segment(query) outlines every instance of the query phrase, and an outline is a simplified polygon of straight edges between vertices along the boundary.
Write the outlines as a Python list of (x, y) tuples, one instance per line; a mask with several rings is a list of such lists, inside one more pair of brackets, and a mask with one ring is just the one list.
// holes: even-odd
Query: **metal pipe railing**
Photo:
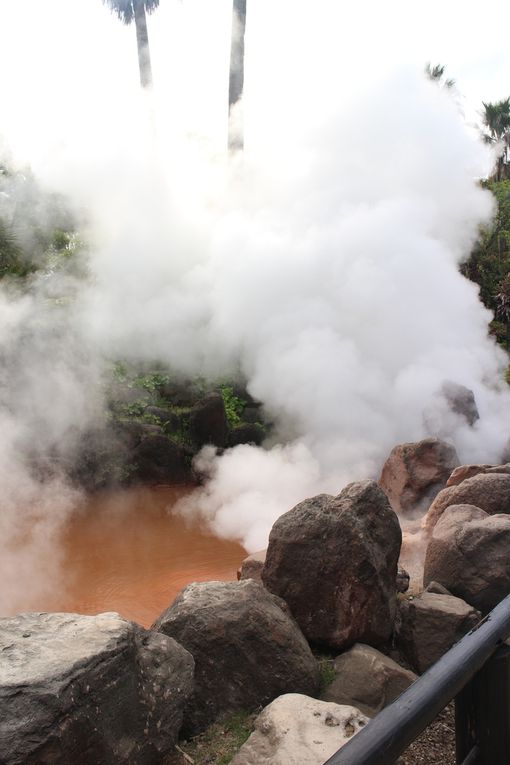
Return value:
[[(391, 765), (432, 721), (437, 715), (474, 677), (510, 635), (510, 594), (502, 601), (473, 629), (390, 705), (384, 709), (323, 765)], [(481, 762), (485, 765), (499, 765), (499, 760), (494, 758), (490, 760), (483, 759), (483, 754), (476, 760), (470, 759), (470, 752), (463, 754), (463, 761)], [(475, 711), (470, 717), (471, 722), (478, 716)], [(463, 736), (457, 732), (457, 743)], [(470, 748), (479, 743), (473, 739)], [(508, 712), (510, 724), (510, 708)]]

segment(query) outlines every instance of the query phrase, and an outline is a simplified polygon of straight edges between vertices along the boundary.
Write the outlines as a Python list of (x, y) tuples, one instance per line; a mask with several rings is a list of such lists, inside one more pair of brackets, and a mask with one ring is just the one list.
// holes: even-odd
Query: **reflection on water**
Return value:
[(65, 589), (40, 606), (39, 610), (70, 611), (86, 614), (113, 611), (148, 627), (162, 611), (169, 606), (179, 591), (189, 582), (214, 579), (231, 580), (236, 578), (236, 571), (246, 552), (239, 544), (218, 539), (195, 525), (188, 525), (181, 517), (172, 515), (171, 508), (178, 498), (190, 490), (182, 487), (147, 489), (104, 494), (88, 502), (76, 517), (71, 520), (63, 535)]

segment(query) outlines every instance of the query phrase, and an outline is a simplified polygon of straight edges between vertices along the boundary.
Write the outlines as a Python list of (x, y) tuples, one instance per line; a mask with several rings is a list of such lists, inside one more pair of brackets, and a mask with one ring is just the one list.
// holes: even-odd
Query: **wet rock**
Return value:
[(469, 505), (455, 505), (447, 508), (435, 527), (427, 549), (424, 568), (424, 584), (434, 580), (446, 587), (452, 594), (460, 597), (484, 613), (488, 612), (510, 593), (510, 515), (489, 515), (479, 508)]
[(379, 484), (387, 496), (395, 512), (405, 514), (427, 510), (434, 498), (445, 485), (454, 468), (460, 464), (454, 446), (435, 438), (428, 438), (419, 442), (400, 444), (393, 449), (383, 467)]
[(172, 441), (164, 435), (152, 435), (143, 439), (133, 451), (132, 459), (136, 468), (135, 477), (144, 483), (161, 484), (172, 484), (187, 483), (192, 481), (191, 460), (185, 449)]
[(342, 651), (357, 641), (377, 645), (388, 639), (392, 630), (396, 604), (396, 588), (397, 564), (401, 543), (401, 532), (398, 520), (382, 490), (373, 481), (349, 484), (337, 497), (322, 494), (304, 501), (278, 519), (271, 530), (265, 564), (262, 573), (262, 581), (267, 588), (285, 600), (305, 635), (310, 641)]
[(510, 512), (510, 475), (495, 473), (482, 473), (464, 480), (460, 484), (443, 489), (437, 496), (423, 520), (423, 528), (426, 534), (431, 534), (434, 527), (446, 508), (452, 505), (469, 504), (480, 508), (489, 514), (505, 513)]
[(96, 616), (82, 616), (74, 614), (29, 614), (0, 620), (0, 761), (5, 765), (70, 765), (90, 765), (95, 762), (104, 765), (143, 765), (159, 761), (165, 753), (171, 750), (181, 728), (184, 706), (193, 688), (193, 658), (171, 638), (150, 632), (111, 613)]
[(228, 446), (229, 431), (224, 402), (222, 396), (218, 393), (213, 392), (209, 394), (196, 403), (192, 409), (189, 416), (189, 427), (191, 439), (197, 449), (209, 444), (222, 448)]
[(419, 673), (423, 673), (479, 622), (481, 614), (461, 599), (452, 596), (424, 592), (421, 596), (413, 599), (401, 601), (399, 605), (399, 612), (396, 622), (396, 640), (397, 646), (411, 666)]
[(452, 411), (465, 419), (467, 423), (471, 426), (479, 419), (479, 415), (474, 394), (472, 390), (460, 384), (450, 381), (446, 381), (442, 387), (442, 393)]
[(251, 424), (244, 424), (237, 426), (230, 431), (228, 445), (231, 447), (241, 444), (252, 444), (257, 446), (261, 445), (265, 438), (265, 431), (262, 425), (255, 423)]
[(202, 730), (223, 713), (242, 709), (253, 710), (285, 692), (315, 693), (318, 688), (318, 665), (296, 623), (286, 611), (285, 605), (260, 584), (250, 579), (238, 582), (212, 582), (194, 583), (185, 588), (170, 607), (153, 625), (153, 629), (175, 638), (193, 655), (195, 662), (195, 694), (189, 705), (185, 723), (185, 734), (193, 734)]
[(329, 758), (369, 721), (357, 708), (321, 701), (297, 694), (286, 694), (278, 698), (265, 708), (256, 720), (255, 730), (233, 759), (230, 765), (317, 765), (321, 765)]
[(266, 550), (262, 550), (254, 553), (247, 557), (242, 561), (241, 566), (238, 571), (238, 579), (242, 580), (247, 579), (253, 579), (257, 581), (261, 581), (261, 575), (266, 556)]
[(337, 657), (334, 662), (335, 678), (322, 695), (322, 699), (340, 704), (347, 704), (356, 707), (369, 716), (373, 716), (404, 692), (418, 677), (412, 672), (405, 669), (388, 657), (372, 647), (361, 644), (356, 644), (348, 651)]

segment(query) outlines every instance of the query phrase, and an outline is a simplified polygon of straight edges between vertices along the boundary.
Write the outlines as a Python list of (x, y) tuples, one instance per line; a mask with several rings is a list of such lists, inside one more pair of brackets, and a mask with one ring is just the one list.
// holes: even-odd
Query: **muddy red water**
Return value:
[(178, 499), (191, 490), (179, 488), (136, 490), (103, 495), (89, 502), (68, 524), (62, 538), (65, 555), (63, 570), (67, 590), (41, 605), (41, 610), (70, 611), (86, 614), (114, 611), (147, 627), (169, 606), (179, 591), (189, 582), (215, 579), (232, 580), (236, 578), (236, 571), (246, 552), (239, 544), (217, 538), (196, 523), (191, 524), (171, 511)]

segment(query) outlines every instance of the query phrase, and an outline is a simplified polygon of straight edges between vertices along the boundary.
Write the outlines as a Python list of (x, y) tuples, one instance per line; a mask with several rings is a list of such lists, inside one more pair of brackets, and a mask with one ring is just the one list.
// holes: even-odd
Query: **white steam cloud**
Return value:
[[(122, 28), (99, 4), (53, 1), (52, 8), (66, 30), (61, 48), (53, 35), (50, 57), (30, 72), (22, 51), (5, 99), (4, 141), (18, 162), (29, 161), (43, 183), (66, 194), (74, 206), (88, 212), (91, 278), (81, 290), (64, 330), (54, 313), (44, 315), (41, 284), (27, 298), (0, 293), (0, 349), (10, 375), (2, 387), (0, 469), (8, 484), (1, 522), (10, 557), (1, 555), (0, 578), (16, 559), (29, 570), (31, 548), (16, 548), (16, 511), (37, 501), (51, 540), (67, 508), (77, 501), (55, 476), (45, 483), (33, 478), (19, 439), (61, 449), (98, 414), (98, 380), (103, 357), (160, 358), (185, 375), (242, 376), (275, 425), (275, 437), (265, 450), (240, 445), (219, 457), (206, 448), (198, 460), (210, 480), (182, 509), (199, 511), (219, 534), (240, 538), (250, 551), (263, 547), (273, 520), (304, 497), (321, 491), (338, 492), (347, 481), (374, 476), (394, 444), (427, 436), (438, 421), (465, 461), (498, 460), (510, 434), (510, 396), (502, 379), (507, 359), (487, 336), (488, 313), (479, 302), (476, 287), (457, 272), (492, 212), (491, 196), (477, 184), (490, 165), (488, 150), (466, 127), (453, 100), (423, 77), (421, 66), (382, 61), (366, 65), (366, 51), (332, 47), (331, 3), (258, 2), (249, 8), (245, 105), (246, 152), (229, 159), (225, 154), (230, 3), (168, 3), (151, 18), (156, 91), (152, 100), (138, 94), (133, 30)], [(481, 418), (472, 429), (436, 395), (445, 380), (456, 381), (474, 390)], [(26, 103), (44, 108), (45, 119), (28, 125)], [(95, 57), (90, 62), (90, 41), (81, 30), (97, 29)], [(38, 3), (32, 3), (42, 30), (52, 27)], [(14, 356), (27, 335), (29, 352)], [(24, 102), (15, 100), (24, 86)]]

